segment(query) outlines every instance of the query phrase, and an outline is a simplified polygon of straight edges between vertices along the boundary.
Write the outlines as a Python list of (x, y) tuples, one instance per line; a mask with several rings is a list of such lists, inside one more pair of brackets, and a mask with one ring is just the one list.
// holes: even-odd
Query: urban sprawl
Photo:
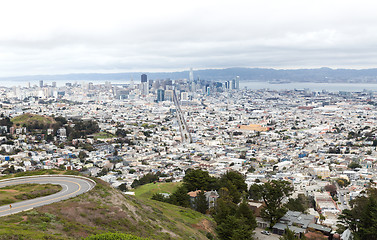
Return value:
[[(274, 234), (285, 230), (290, 221), (302, 219), (303, 224), (295, 225), (296, 229), (310, 227), (327, 234), (335, 231), (339, 214), (350, 207), (349, 202), (376, 182), (377, 111), (375, 105), (376, 93), (370, 91), (356, 92), (317, 92), (306, 89), (273, 91), (266, 89), (254, 90), (240, 89), (238, 76), (229, 81), (218, 82), (195, 79), (191, 71), (189, 79), (177, 80), (150, 80), (144, 73), (139, 81), (117, 84), (70, 83), (57, 87), (56, 83), (46, 84), (41, 81), (39, 86), (0, 88), (1, 119), (0, 124), (0, 172), (6, 173), (39, 169), (55, 169), (78, 170), (92, 176), (96, 176), (116, 187), (124, 184), (129, 190), (134, 182), (149, 173), (159, 174), (159, 181), (182, 181), (187, 169), (200, 169), (206, 171), (212, 176), (219, 177), (229, 171), (237, 171), (244, 176), (248, 187), (275, 179), (287, 180), (294, 188), (292, 198), (302, 195), (314, 200), (315, 204), (306, 214), (291, 211), (273, 228)], [(249, 205), (256, 211), (261, 207), (261, 203), (250, 201)], [(258, 226), (264, 228), (268, 225), (263, 219), (257, 218)], [(335, 184), (335, 195), (324, 187)], [(196, 196), (194, 191), (189, 197)]]

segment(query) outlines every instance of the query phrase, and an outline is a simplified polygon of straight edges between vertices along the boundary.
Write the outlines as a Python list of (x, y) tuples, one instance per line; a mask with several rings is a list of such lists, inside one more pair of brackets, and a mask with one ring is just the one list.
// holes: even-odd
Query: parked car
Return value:
[(260, 232), (263, 234), (268, 235), (272, 234), (268, 231), (264, 230)]

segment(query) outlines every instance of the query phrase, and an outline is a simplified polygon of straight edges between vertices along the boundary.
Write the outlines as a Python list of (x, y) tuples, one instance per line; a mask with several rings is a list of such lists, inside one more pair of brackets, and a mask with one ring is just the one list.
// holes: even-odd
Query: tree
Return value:
[(186, 172), (185, 176), (183, 179), (184, 184), (188, 191), (205, 190), (210, 190), (217, 189), (217, 188), (216, 184), (217, 180), (215, 177), (211, 177), (207, 171), (205, 171), (198, 169), (188, 169)]
[(362, 166), (357, 162), (354, 161), (352, 162), (348, 165), (348, 168), (354, 169), (357, 168), (362, 168)]
[(177, 188), (177, 189), (170, 197), (168, 201), (169, 203), (180, 206), (185, 207), (189, 207), (190, 205), (189, 195), (187, 194), (188, 192), (186, 187), (184, 186), (186, 185), (181, 185), (181, 186)]
[(168, 199), (163, 195), (160, 193), (154, 193), (151, 198), (153, 200), (164, 202), (167, 202)]
[(360, 239), (377, 240), (377, 189), (369, 188), (367, 192), (360, 196), (350, 202), (352, 209), (345, 209), (339, 217), (340, 223), (349, 228), (353, 233), (354, 239), (359, 240)]
[(298, 194), (298, 196), (296, 199), (290, 198), (289, 199), (288, 203), (284, 206), (288, 209), (292, 211), (298, 211), (303, 213), (307, 212), (306, 211), (309, 207), (309, 201), (307, 197), (303, 194)]
[(213, 216), (217, 224), (216, 231), (218, 235), (219, 239), (244, 239), (249, 240), (253, 239), (253, 230), (255, 229), (256, 225), (255, 217), (250, 209), (248, 208), (247, 203), (243, 202), (238, 206), (231, 201), (227, 199), (220, 198), (215, 209), (215, 212)]
[(120, 190), (124, 192), (128, 191), (128, 188), (126, 183), (123, 183), (119, 185), (118, 188)]
[(228, 171), (223, 175), (221, 176), (220, 181), (220, 186), (222, 182), (230, 181), (237, 189), (240, 192), (247, 191), (247, 184), (245, 183), (245, 179), (243, 175), (241, 173), (234, 171)]
[(337, 184), (341, 187), (345, 187), (349, 185), (351, 183), (349, 181), (343, 178), (339, 178), (337, 179), (336, 180)]
[(327, 185), (324, 187), (325, 191), (330, 192), (331, 196), (335, 196), (337, 193), (337, 189), (335, 185), (334, 184), (330, 184), (328, 185)]
[(204, 191), (200, 191), (196, 197), (195, 200), (194, 207), (195, 205), (195, 210), (201, 213), (205, 214), (208, 208), (208, 203), (205, 196)]
[(107, 168), (102, 168), (102, 169), (97, 175), (97, 177), (99, 177), (107, 175), (109, 171), (108, 170)]
[(147, 240), (147, 239), (135, 236), (130, 234), (120, 233), (113, 233), (110, 232), (101, 234), (93, 235), (92, 235), (84, 239), (87, 240)]
[(240, 203), (237, 210), (236, 215), (239, 218), (244, 218), (246, 223), (254, 229), (258, 226), (257, 225), (255, 217), (252, 211), (248, 205), (246, 201), (244, 201)]
[(159, 180), (159, 176), (157, 174), (149, 173), (140, 178), (139, 180), (135, 179), (131, 185), (132, 188), (136, 188), (136, 187), (150, 183), (152, 183)]
[(80, 151), (78, 156), (80, 160), (83, 160), (88, 157), (88, 156), (85, 151)]
[(289, 196), (293, 190), (293, 188), (289, 182), (280, 180), (272, 180), (261, 185), (255, 184), (250, 187), (249, 191), (249, 195), (251, 199), (258, 200), (262, 200), (266, 205), (262, 208), (261, 215), (264, 219), (270, 221), (270, 227), (274, 226), (280, 218), (284, 216), (287, 211), (282, 202), (284, 198)]
[(305, 237), (303, 238), (301, 238), (295, 235), (295, 232), (291, 230), (288, 228), (286, 228), (285, 231), (286, 232), (282, 235), (283, 236), (278, 239), (281, 240), (298, 240), (305, 239)]
[(233, 171), (229, 171), (222, 175), (219, 181), (219, 185), (228, 189), (228, 190), (233, 202), (237, 204), (241, 201), (241, 199), (242, 193), (247, 192), (247, 185), (243, 176), (243, 175), (237, 172)]

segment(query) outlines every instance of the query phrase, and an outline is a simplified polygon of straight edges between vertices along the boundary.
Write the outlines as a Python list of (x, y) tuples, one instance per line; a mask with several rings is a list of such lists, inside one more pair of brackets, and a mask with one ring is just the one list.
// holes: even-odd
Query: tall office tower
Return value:
[(196, 92), (196, 84), (193, 80), (193, 82), (191, 82), (191, 92)]
[(188, 101), (189, 99), (189, 97), (188, 92), (181, 92), (181, 101)]
[(157, 102), (160, 102), (165, 100), (165, 91), (162, 89), (158, 89), (157, 92)]
[(189, 77), (190, 82), (193, 82), (194, 81), (193, 68), (190, 68)]
[(147, 82), (147, 75), (146, 74), (142, 74), (141, 77), (141, 83)]
[(165, 100), (169, 101), (173, 101), (173, 90), (165, 90)]
[(57, 86), (56, 82), (52, 82), (52, 87), (56, 88), (55, 87)]
[(148, 82), (142, 82), (141, 85), (142, 95), (148, 95), (149, 93), (149, 86)]
[(210, 94), (210, 87), (208, 86), (207, 85), (206, 90), (207, 96), (211, 95)]
[(236, 89), (236, 83), (235, 79), (232, 79), (230, 89)]
[(166, 85), (171, 86), (173, 85), (173, 83), (171, 79), (169, 78), (168, 78), (165, 80), (166, 84)]
[(238, 76), (236, 76), (235, 89), (239, 89), (237, 90), (241, 89), (239, 87), (240, 81), (240, 77)]
[(152, 79), (148, 80), (149, 86), (150, 89), (153, 85), (154, 80), (150, 80)]
[(225, 88), (228, 89), (230, 88), (230, 83), (231, 82), (227, 81), (225, 83)]
[(111, 82), (107, 81), (106, 80), (105, 85), (106, 89), (111, 89), (112, 87)]
[(39, 83), (40, 88), (42, 88), (44, 84), (43, 85), (43, 80), (40, 80)]
[(153, 83), (152, 88), (154, 89), (158, 89), (160, 86), (160, 82), (157, 80), (156, 79)]
[(134, 87), (134, 81), (132, 75), (131, 77), (130, 84), (130, 88), (133, 89)]

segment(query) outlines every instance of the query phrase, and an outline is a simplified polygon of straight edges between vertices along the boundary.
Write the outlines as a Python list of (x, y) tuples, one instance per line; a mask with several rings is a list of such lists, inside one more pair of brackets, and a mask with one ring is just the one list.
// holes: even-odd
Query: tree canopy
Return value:
[(213, 190), (218, 188), (216, 184), (217, 180), (215, 177), (211, 177), (207, 171), (204, 171), (200, 169), (188, 169), (186, 172), (185, 176), (183, 179), (184, 184), (188, 191), (205, 190), (205, 191), (209, 190)]
[(349, 228), (353, 233), (354, 239), (358, 240), (365, 239), (373, 240), (377, 239), (377, 189), (368, 189), (366, 193), (358, 197), (350, 202), (352, 209), (345, 209), (339, 217), (340, 222), (345, 226)]
[(130, 234), (118, 233), (112, 233), (108, 232), (110, 233), (106, 233), (89, 236), (90, 237), (85, 238), (85, 240), (148, 240), (145, 238), (143, 238), (135, 236)]
[(242, 193), (247, 192), (247, 185), (245, 182), (244, 176), (238, 172), (232, 171), (228, 171), (224, 175), (223, 174), (219, 180), (219, 186), (227, 188), (231, 197), (231, 200), (235, 203), (239, 203), (241, 200)]
[(298, 196), (296, 199), (290, 198), (289, 199), (288, 203), (286, 203), (285, 207), (290, 210), (293, 211), (298, 211), (304, 213), (306, 212), (309, 207), (309, 199), (303, 194), (298, 194)]
[(283, 217), (287, 210), (283, 205), (283, 198), (290, 196), (293, 189), (291, 185), (288, 181), (278, 180), (272, 180), (263, 184), (257, 184), (251, 185), (249, 191), (249, 195), (251, 199), (258, 200), (262, 200), (266, 205), (262, 208), (261, 215), (264, 219), (270, 221), (270, 227), (274, 226), (281, 217)]
[(218, 202), (213, 216), (217, 224), (216, 231), (218, 235), (219, 239), (242, 239), (249, 240), (253, 239), (253, 232), (256, 227), (256, 222), (255, 217), (245, 201), (238, 206), (234, 203), (228, 199), (220, 198)]

